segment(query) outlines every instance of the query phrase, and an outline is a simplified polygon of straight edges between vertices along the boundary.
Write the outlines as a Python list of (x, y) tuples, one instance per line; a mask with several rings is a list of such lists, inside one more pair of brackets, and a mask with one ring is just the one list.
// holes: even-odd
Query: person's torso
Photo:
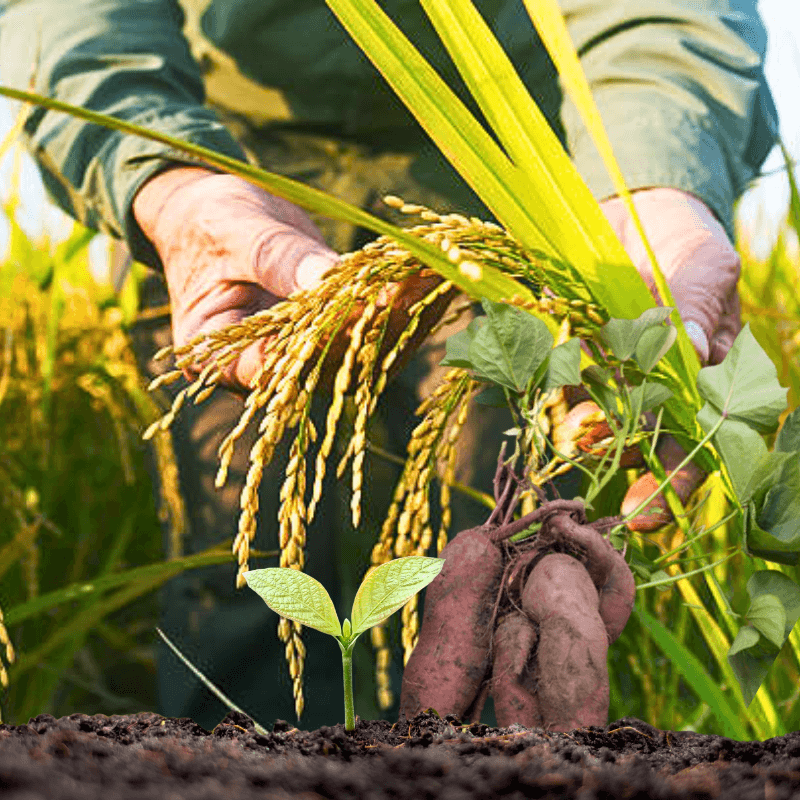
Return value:
[[(386, 82), (354, 42), (322, 0), (180, 0), (187, 13), (187, 35), (206, 68), (210, 102), (265, 120), (290, 118), (300, 122), (335, 127), (347, 135), (393, 129), (411, 124), (410, 116)], [(481, 0), (476, 4), (549, 117), (557, 111), (555, 77), (522, 4), (513, 0)], [(460, 87), (457, 73), (417, 0), (385, 0), (381, 6), (450, 85)]]

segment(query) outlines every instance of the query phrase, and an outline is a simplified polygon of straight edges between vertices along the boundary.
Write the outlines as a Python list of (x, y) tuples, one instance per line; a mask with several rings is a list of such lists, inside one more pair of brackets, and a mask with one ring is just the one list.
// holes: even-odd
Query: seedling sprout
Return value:
[(345, 730), (352, 731), (355, 727), (352, 669), (352, 650), (360, 634), (385, 620), (438, 575), (444, 564), (444, 559), (419, 556), (396, 558), (370, 571), (357, 591), (351, 612), (352, 620), (346, 619), (340, 624), (333, 602), (322, 584), (310, 576), (297, 570), (284, 568), (269, 568), (244, 572), (248, 586), (258, 594), (272, 610), (284, 617), (333, 636), (336, 640), (342, 652), (345, 710)]

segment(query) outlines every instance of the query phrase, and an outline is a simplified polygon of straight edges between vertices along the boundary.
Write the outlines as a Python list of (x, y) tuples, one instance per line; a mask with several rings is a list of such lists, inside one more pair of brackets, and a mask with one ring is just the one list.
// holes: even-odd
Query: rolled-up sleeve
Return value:
[[(204, 94), (199, 71), (182, 32), (183, 15), (175, 0), (20, 0), (0, 4), (0, 76), (6, 85), (22, 88), (135, 123), (243, 160), (244, 152), (210, 110), (203, 106)], [(189, 161), (186, 156), (168, 146), (87, 123), (65, 114), (37, 108), (27, 113), (25, 139), (40, 168), (49, 194), (60, 207), (86, 225), (127, 240), (135, 258), (154, 267), (159, 265), (156, 253), (135, 222), (131, 209), (133, 197), (143, 182), (171, 161)]]
[[(629, 189), (665, 186), (681, 189), (700, 197), (716, 214), (733, 237), (733, 205), (758, 171), (776, 140), (777, 113), (765, 79), (763, 65), (767, 37), (754, 0), (561, 0), (562, 10)], [(571, 157), (598, 200), (617, 194), (575, 106), (567, 99), (561, 109)]]

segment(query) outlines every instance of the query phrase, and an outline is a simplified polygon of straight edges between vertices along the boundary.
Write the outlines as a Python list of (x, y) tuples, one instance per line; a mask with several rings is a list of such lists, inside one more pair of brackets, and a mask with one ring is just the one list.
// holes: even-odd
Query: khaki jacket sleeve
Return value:
[[(777, 113), (762, 70), (767, 36), (753, 0), (560, 0), (567, 23), (629, 189), (664, 186), (681, 189), (700, 197), (717, 215), (733, 237), (733, 204), (756, 174), (776, 140)], [(598, 200), (616, 194), (613, 185), (573, 104), (566, 98), (561, 115), (573, 160)]]
[[(182, 33), (183, 14), (173, 0), (18, 0), (0, 3), (0, 73), (4, 83), (107, 114), (243, 159), (243, 151), (204, 103), (200, 73)], [(28, 113), (25, 126), (26, 141), (40, 167), (48, 193), (60, 207), (86, 225), (127, 240), (136, 259), (156, 267), (159, 259), (132, 217), (131, 206), (134, 195), (143, 182), (170, 161), (187, 161), (186, 157), (167, 146), (86, 123), (67, 115), (38, 108)]]

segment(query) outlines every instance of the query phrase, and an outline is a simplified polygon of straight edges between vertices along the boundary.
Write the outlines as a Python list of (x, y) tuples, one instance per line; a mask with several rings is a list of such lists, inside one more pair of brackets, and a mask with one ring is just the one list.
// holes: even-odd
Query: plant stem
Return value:
[(343, 675), (344, 687), (345, 723), (345, 730), (352, 732), (355, 728), (354, 701), (353, 694), (352, 659), (352, 647), (342, 648)]
[(689, 548), (693, 542), (695, 542), (704, 536), (708, 535), (735, 517), (739, 514), (739, 510), (736, 509), (709, 528), (702, 530), (697, 534), (691, 538), (687, 539), (681, 544), (675, 548), (661, 555), (653, 561), (656, 566), (667, 560), (669, 557)]

